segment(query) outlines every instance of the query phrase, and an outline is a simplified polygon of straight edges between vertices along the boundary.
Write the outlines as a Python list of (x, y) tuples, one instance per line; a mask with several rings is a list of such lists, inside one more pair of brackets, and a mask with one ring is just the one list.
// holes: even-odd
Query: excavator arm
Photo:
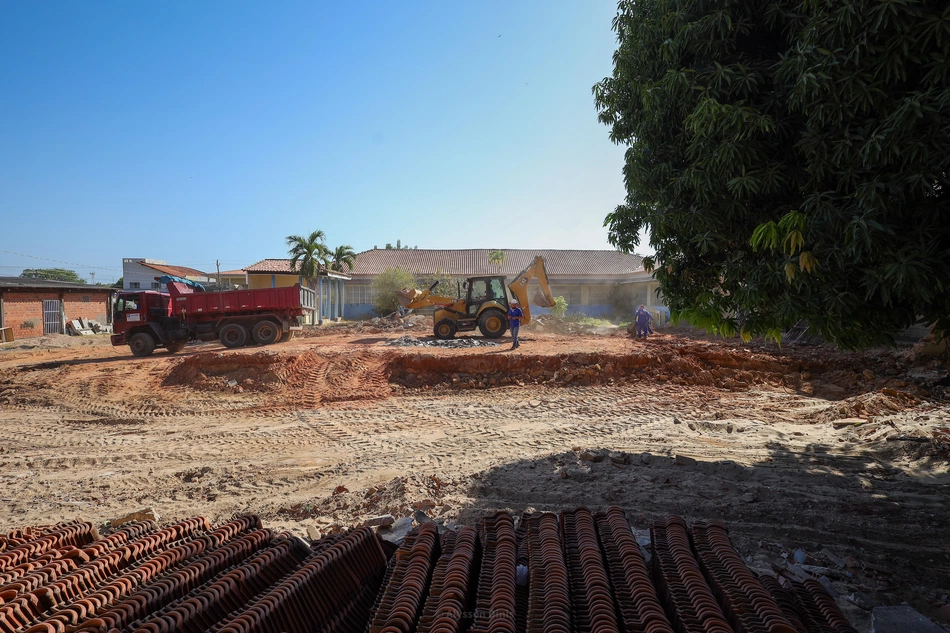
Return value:
[(540, 292), (533, 297), (535, 304), (541, 307), (551, 307), (556, 304), (551, 292), (543, 256), (536, 256), (532, 263), (527, 267), (510, 283), (508, 287), (512, 294), (516, 298), (524, 314), (522, 323), (530, 323), (530, 303), (527, 290), (530, 280), (536, 278), (540, 286)]
[(418, 309), (433, 306), (444, 307), (455, 303), (457, 299), (430, 294), (439, 283), (435, 282), (429, 289), (422, 291), (415, 289), (406, 289), (396, 292), (397, 298), (399, 302), (404, 308), (413, 309)]

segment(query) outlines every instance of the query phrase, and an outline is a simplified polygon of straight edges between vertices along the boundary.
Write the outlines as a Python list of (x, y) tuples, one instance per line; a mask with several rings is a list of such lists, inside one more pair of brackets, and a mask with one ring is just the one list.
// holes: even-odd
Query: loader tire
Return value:
[(443, 319), (434, 325), (434, 336), (440, 340), (448, 340), (454, 338), (457, 330), (455, 322), (451, 319)]
[(482, 335), (487, 338), (498, 338), (504, 335), (508, 328), (508, 323), (506, 315), (500, 310), (496, 309), (488, 309), (481, 314), (478, 321), (478, 326)]
[(170, 342), (165, 344), (165, 347), (170, 354), (174, 354), (182, 350), (186, 346), (186, 341), (177, 341), (175, 342)]
[(278, 341), (282, 334), (280, 326), (272, 321), (268, 320), (263, 320), (258, 322), (253, 326), (252, 333), (254, 341), (261, 345), (267, 345), (272, 344)]
[(152, 354), (155, 348), (155, 340), (151, 335), (145, 332), (140, 332), (133, 335), (129, 341), (129, 346), (133, 355), (137, 357), (146, 357)]
[(232, 348), (237, 348), (242, 347), (247, 344), (249, 337), (248, 331), (244, 326), (234, 323), (224, 325), (219, 334), (219, 340), (225, 347)]

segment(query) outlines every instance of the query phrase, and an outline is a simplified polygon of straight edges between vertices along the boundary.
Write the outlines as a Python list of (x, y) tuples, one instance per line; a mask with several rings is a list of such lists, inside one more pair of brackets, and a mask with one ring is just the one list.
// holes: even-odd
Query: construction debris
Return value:
[(68, 321), (66, 325), (67, 333), (76, 336), (89, 336), (102, 333), (108, 333), (112, 331), (111, 325), (104, 325), (95, 320), (87, 319), (83, 317)]
[(399, 347), (430, 347), (453, 348), (497, 347), (499, 343), (494, 341), (473, 337), (458, 338), (446, 340), (430, 339), (420, 339), (410, 335), (406, 335), (399, 338), (386, 342), (385, 345)]

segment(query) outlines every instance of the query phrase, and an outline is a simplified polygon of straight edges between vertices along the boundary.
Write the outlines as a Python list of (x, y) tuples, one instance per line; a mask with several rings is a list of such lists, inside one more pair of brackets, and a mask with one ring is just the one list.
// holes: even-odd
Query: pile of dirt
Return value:
[(288, 359), (283, 354), (271, 352), (260, 352), (253, 354), (199, 354), (183, 358), (168, 374), (163, 382), (163, 386), (187, 386), (197, 390), (241, 391), (272, 391), (281, 388), (284, 382), (280, 374)]
[(815, 422), (826, 423), (849, 418), (862, 418), (866, 419), (878, 416), (892, 415), (920, 404), (920, 399), (908, 392), (889, 388), (885, 388), (878, 391), (862, 394), (844, 399), (830, 406), (816, 416)]
[(388, 358), (371, 352), (322, 354), (311, 351), (301, 353), (261, 352), (253, 354), (202, 354), (183, 358), (166, 376), (162, 386), (186, 386), (197, 391), (221, 391), (242, 393), (246, 391), (279, 394), (279, 400), (269, 400), (267, 407), (313, 408), (323, 402), (335, 402), (359, 400), (378, 400), (392, 395), (387, 379)]
[(402, 337), (388, 341), (383, 345), (397, 347), (430, 347), (453, 348), (453, 349), (483, 347), (498, 347), (500, 343), (488, 339), (471, 337), (456, 338), (448, 340), (440, 340), (432, 338), (422, 339), (417, 338), (410, 335), (404, 335)]

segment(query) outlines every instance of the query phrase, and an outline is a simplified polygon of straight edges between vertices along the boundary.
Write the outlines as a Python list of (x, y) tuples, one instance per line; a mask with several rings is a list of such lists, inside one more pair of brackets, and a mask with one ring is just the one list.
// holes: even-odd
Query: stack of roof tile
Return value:
[(519, 524), (507, 513), (498, 513), (460, 531), (441, 533), (433, 522), (416, 527), (388, 559), (383, 543), (369, 527), (307, 543), (291, 535), (264, 529), (256, 516), (240, 516), (214, 529), (204, 518), (190, 519), (159, 529), (151, 522), (131, 522), (101, 539), (91, 524), (78, 521), (54, 526), (16, 530), (0, 536), (0, 633), (301, 633), (310, 632), (397, 633), (568, 632), (691, 633), (855, 633), (832, 599), (818, 581), (792, 582), (754, 575), (731, 545), (725, 525), (715, 521), (690, 525), (678, 516), (652, 524), (652, 569), (648, 565), (622, 510), (613, 507), (597, 513), (581, 508), (559, 514), (524, 515)]

